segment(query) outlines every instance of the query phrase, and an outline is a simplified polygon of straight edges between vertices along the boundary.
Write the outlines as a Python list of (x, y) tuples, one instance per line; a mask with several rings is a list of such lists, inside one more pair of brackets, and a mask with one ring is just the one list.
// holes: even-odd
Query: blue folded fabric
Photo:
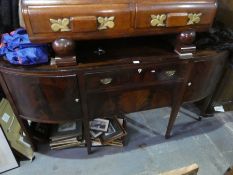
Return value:
[(25, 65), (31, 65), (38, 64), (47, 63), (49, 58), (48, 55), (48, 50), (47, 45), (41, 44), (35, 44), (31, 43), (25, 29), (21, 28), (14, 31), (9, 34), (3, 34), (2, 37), (0, 47), (0, 56), (5, 56), (8, 61), (12, 64)]

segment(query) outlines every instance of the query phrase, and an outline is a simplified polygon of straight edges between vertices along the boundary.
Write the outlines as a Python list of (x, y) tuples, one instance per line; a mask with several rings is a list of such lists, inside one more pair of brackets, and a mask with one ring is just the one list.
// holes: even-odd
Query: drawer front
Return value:
[(36, 34), (51, 33), (58, 33), (87, 32), (92, 32), (115, 31), (122, 31), (126, 30), (130, 28), (131, 16), (128, 4), (113, 4), (109, 5), (105, 4), (88, 4), (86, 5), (73, 5), (51, 6), (29, 6), (28, 9), (29, 16), (32, 33)]
[(90, 90), (94, 90), (104, 88), (108, 88), (122, 86), (139, 86), (145, 84), (150, 84), (161, 83), (165, 81), (173, 80), (177, 80), (183, 78), (185, 70), (185, 65), (183, 64), (163, 64), (165, 65), (160, 65), (140, 66), (135, 67), (137, 68), (120, 69), (113, 71), (104, 71), (96, 73), (89, 73), (85, 75), (86, 87), (86, 88)]
[(158, 4), (154, 3), (155, 4), (145, 3), (141, 3), (137, 4), (136, 20), (135, 27), (138, 28), (159, 28), (182, 27), (187, 26), (191, 27), (197, 25), (211, 25), (214, 19), (214, 18), (216, 11), (216, 4), (212, 3), (213, 4), (204, 4), (206, 5), (200, 4), (189, 4), (181, 5), (177, 6), (177, 4), (161, 4), (163, 3)]
[(166, 84), (168, 85), (158, 86), (154, 86), (137, 89), (124, 90), (120, 90), (108, 92), (94, 93), (89, 93), (87, 96), (87, 103), (90, 117), (99, 117), (109, 115), (113, 115), (121, 113), (128, 113), (145, 110), (161, 107), (170, 106), (174, 90), (174, 84)]

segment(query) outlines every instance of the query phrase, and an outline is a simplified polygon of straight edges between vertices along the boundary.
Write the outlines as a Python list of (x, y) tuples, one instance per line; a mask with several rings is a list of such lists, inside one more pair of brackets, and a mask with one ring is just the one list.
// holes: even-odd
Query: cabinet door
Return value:
[(228, 57), (228, 53), (226, 52), (222, 52), (220, 53), (216, 53), (216, 55), (215, 56), (206, 58), (201, 60), (202, 59), (197, 60), (199, 59), (193, 61), (193, 69), (189, 80), (189, 84), (188, 84), (186, 89), (184, 101), (186, 102), (189, 101), (197, 101), (202, 99), (212, 94), (217, 84), (218, 83), (222, 74), (224, 66), (225, 66), (226, 58)]
[(81, 106), (79, 101), (79, 97), (78, 84), (76, 75), (58, 76), (54, 75), (54, 76), (27, 75), (14, 74), (2, 73), (10, 93), (18, 111), (17, 111), (20, 116), (26, 119), (39, 122), (43, 122), (54, 123), (68, 121), (80, 118), (81, 116)]

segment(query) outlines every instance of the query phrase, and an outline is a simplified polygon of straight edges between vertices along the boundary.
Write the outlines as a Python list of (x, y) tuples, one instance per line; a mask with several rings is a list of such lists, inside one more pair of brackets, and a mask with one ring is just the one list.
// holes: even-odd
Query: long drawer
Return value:
[(145, 84), (159, 84), (168, 81), (174, 81), (181, 80), (184, 76), (185, 68), (185, 64), (181, 63), (178, 63), (174, 64), (165, 64), (141, 66), (136, 66), (132, 68), (123, 68), (116, 70), (105, 71), (86, 73), (85, 76), (85, 81), (86, 89), (89, 90), (107, 89), (116, 87), (133, 86), (139, 86)]
[(32, 30), (33, 34), (54, 33), (60, 33), (58, 32), (66, 33), (89, 32), (100, 32), (100, 34), (106, 31), (110, 32), (113, 31), (127, 31), (130, 27), (131, 15), (130, 13), (129, 4), (86, 4), (84, 5), (74, 5), (52, 6), (29, 6), (28, 9), (29, 17)]

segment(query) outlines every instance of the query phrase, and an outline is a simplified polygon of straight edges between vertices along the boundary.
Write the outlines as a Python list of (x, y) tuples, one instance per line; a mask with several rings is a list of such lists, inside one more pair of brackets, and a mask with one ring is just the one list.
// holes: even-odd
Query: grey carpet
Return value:
[(192, 118), (198, 116), (184, 108), (181, 109), (173, 131), (173, 136), (168, 140), (164, 139), (164, 135), (169, 115), (170, 108), (162, 108), (160, 109), (152, 110), (128, 114), (128, 145), (122, 148), (109, 147), (99, 148), (93, 148), (94, 153), (87, 156), (86, 149), (80, 148), (76, 148), (58, 151), (50, 151), (47, 146), (43, 145), (36, 154), (36, 158), (33, 162), (25, 161), (21, 162), (21, 167), (5, 173), (7, 175), (53, 175), (51, 174), (61, 175), (65, 174), (72, 175), (155, 175), (159, 173), (189, 165), (196, 162), (200, 168), (198, 175), (222, 175), (229, 166), (233, 164), (233, 112), (215, 114), (213, 118), (205, 118), (201, 121), (197, 121)]

